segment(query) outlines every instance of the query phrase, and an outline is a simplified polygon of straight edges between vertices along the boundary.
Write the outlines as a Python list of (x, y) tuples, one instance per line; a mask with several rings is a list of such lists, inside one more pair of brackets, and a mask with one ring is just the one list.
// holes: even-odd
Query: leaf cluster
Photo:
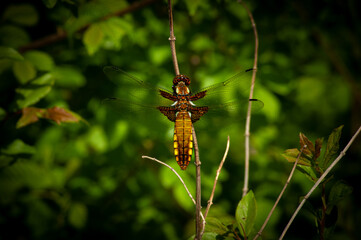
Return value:
[[(328, 138), (325, 151), (321, 151), (323, 140), (322, 138), (317, 138), (314, 145), (303, 133), (299, 135), (301, 150), (295, 149), (289, 149), (285, 150), (283, 157), (287, 159), (290, 162), (295, 162), (299, 154), (300, 154), (298, 165), (298, 170), (314, 183), (319, 179), (329, 166), (336, 158), (338, 154), (340, 138), (341, 138), (341, 133), (343, 126), (334, 129)], [(337, 181), (333, 180), (334, 176), (330, 176), (324, 180), (319, 187), (321, 191), (321, 197), (320, 204), (314, 203), (309, 203), (308, 208), (314, 216), (320, 238), (321, 239), (328, 239), (332, 234), (337, 222), (338, 214), (337, 205), (349, 195), (352, 191), (352, 187), (340, 180)]]

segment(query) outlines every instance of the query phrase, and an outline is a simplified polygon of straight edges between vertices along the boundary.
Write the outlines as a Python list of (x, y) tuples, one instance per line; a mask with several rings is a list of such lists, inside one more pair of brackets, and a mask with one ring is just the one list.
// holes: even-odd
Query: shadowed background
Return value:
[[(15, 1), (1, 3), (0, 42), (2, 53), (10, 48), (18, 50), (23, 57), (15, 55), (0, 58), (0, 114), (1, 118), (0, 193), (0, 239), (82, 239), (90, 237), (113, 239), (185, 239), (194, 234), (194, 206), (180, 182), (170, 170), (140, 156), (149, 155), (168, 163), (180, 173), (193, 194), (195, 194), (195, 166), (191, 163), (186, 171), (181, 172), (172, 155), (172, 124), (159, 113), (150, 111), (140, 112), (120, 112), (101, 104), (104, 98), (126, 96), (127, 88), (109, 81), (102, 70), (105, 65), (114, 65), (151, 84), (171, 88), (174, 75), (169, 45), (169, 27), (167, 7), (165, 1), (66, 1), (45, 0), (41, 1)], [(257, 200), (257, 214), (256, 229), (260, 227), (287, 179), (292, 166), (281, 155), (285, 149), (299, 147), (298, 133), (303, 131), (313, 143), (317, 137), (327, 137), (334, 128), (344, 124), (340, 147), (344, 147), (361, 122), (361, 96), (360, 77), (361, 53), (360, 4), (356, 1), (279, 1), (275, 3), (260, 1), (246, 2), (254, 16), (259, 36), (259, 57), (255, 97), (263, 101), (264, 107), (252, 116), (250, 186)], [(192, 78), (192, 88), (197, 89), (217, 83), (253, 66), (254, 42), (253, 31), (245, 9), (235, 1), (186, 1), (174, 2), (174, 27), (180, 72)], [(227, 135), (231, 136), (230, 152), (222, 170), (209, 216), (226, 221), (233, 215), (242, 195), (244, 164), (244, 114), (239, 113), (228, 116), (213, 114), (200, 120), (196, 128), (202, 164), (202, 204), (207, 204), (216, 170), (225, 150)], [(338, 219), (332, 239), (359, 239), (361, 235), (357, 225), (361, 220), (360, 191), (356, 183), (360, 175), (361, 139), (357, 140), (333, 172), (335, 178), (344, 180), (353, 187), (353, 192), (338, 205)], [(297, 171), (292, 181), (263, 235), (264, 239), (277, 238), (297, 206), (300, 197), (306, 194), (313, 183)], [(54, 124), (54, 121), (41, 119), (21, 128), (16, 128), (21, 114), (19, 110), (25, 107), (47, 109), (58, 106), (76, 113), (88, 122)], [(287, 239), (317, 239), (317, 233), (312, 214), (305, 207), (297, 217), (286, 236)], [(145, 103), (153, 101), (144, 95), (138, 100)], [(319, 200), (320, 192), (316, 191), (313, 197), (315, 204)], [(45, 74), (50, 82), (39, 81)], [(30, 85), (35, 79), (40, 86)]]

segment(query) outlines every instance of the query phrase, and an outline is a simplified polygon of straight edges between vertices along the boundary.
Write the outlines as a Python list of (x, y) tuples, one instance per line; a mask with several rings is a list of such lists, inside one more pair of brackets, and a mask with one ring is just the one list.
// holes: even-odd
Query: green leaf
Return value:
[(248, 236), (251, 232), (253, 228), (255, 222), (256, 216), (256, 200), (254, 196), (253, 191), (249, 191), (247, 195), (242, 198), (237, 207), (236, 212), (236, 219), (238, 226), (238, 228), (243, 237), (244, 237)]
[(73, 204), (72, 204), (69, 210), (69, 212), (68, 219), (70, 224), (74, 227), (78, 229), (80, 229), (84, 227), (86, 223), (87, 217), (87, 209), (85, 205), (80, 203), (75, 203)]
[(99, 48), (101, 45), (103, 41), (104, 35), (103, 31), (100, 25), (95, 23), (96, 24), (93, 24), (88, 28), (83, 36), (83, 41), (85, 45), (89, 55), (93, 55)]
[(25, 59), (31, 62), (35, 67), (36, 68), (41, 71), (48, 71), (52, 70), (54, 66), (54, 62), (51, 56), (48, 54), (44, 52), (38, 51), (29, 51), (24, 54)]
[(8, 59), (21, 61), (24, 60), (23, 56), (14, 49), (13, 48), (0, 46), (0, 59)]
[[(293, 163), (297, 160), (297, 158), (300, 152), (298, 149), (294, 148), (295, 149), (289, 149), (285, 150), (282, 156), (288, 160), (288, 162)], [(311, 166), (310, 160), (304, 157), (303, 154), (300, 157), (299, 162), (298, 160), (298, 165)]]
[[(205, 232), (202, 237), (202, 240), (217, 240), (218, 233), (217, 235), (217, 233), (209, 232)], [(195, 239), (195, 235), (192, 235), (192, 236), (187, 239), (189, 240), (193, 240)]]
[(60, 67), (55, 67), (53, 71), (52, 72), (53, 75), (56, 80), (55, 84), (58, 86), (69, 88), (74, 87), (74, 88), (83, 86), (86, 82), (85, 78), (80, 71), (73, 67), (67, 66), (62, 66)]
[(1, 153), (9, 155), (28, 154), (33, 154), (36, 152), (34, 147), (31, 146), (26, 144), (21, 140), (19, 139), (15, 139), (11, 144), (7, 146), (7, 148), (1, 150)]
[(23, 45), (24, 45), (30, 41), (29, 37), (26, 31), (19, 27), (10, 25), (0, 26), (0, 44), (3, 45), (17, 49), (19, 47)]
[(38, 15), (35, 8), (32, 5), (28, 4), (21, 4), (17, 5), (12, 5), (7, 8), (4, 13), (3, 16), (4, 19), (9, 20), (15, 23), (26, 26), (32, 26), (36, 24), (38, 20)]
[(203, 240), (216, 240), (217, 238), (217, 233), (207, 232), (208, 233), (204, 233), (202, 237)]
[(351, 186), (347, 185), (344, 181), (337, 181), (332, 187), (328, 198), (327, 209), (327, 213), (330, 213), (333, 207), (339, 203), (339, 202), (352, 193), (353, 190)]
[(33, 79), (36, 77), (36, 70), (31, 62), (25, 60), (23, 61), (18, 61), (14, 62), (13, 66), (13, 70), (14, 74), (18, 81), (22, 84), (24, 84)]
[(48, 73), (38, 78), (21, 88), (17, 88), (16, 91), (20, 96), (18, 97), (17, 104), (20, 109), (27, 107), (34, 104), (47, 95), (51, 90), (52, 86), (54, 82), (54, 78), (52, 74)]
[(323, 159), (320, 163), (320, 167), (324, 170), (325, 170), (331, 161), (334, 160), (338, 152), (339, 148), (339, 141), (340, 139), (343, 126), (342, 124), (340, 127), (334, 129), (332, 133), (330, 135), (327, 142), (325, 154)]
[(299, 171), (306, 175), (306, 177), (308, 177), (312, 182), (316, 182), (318, 179), (318, 178), (314, 170), (315, 169), (309, 166), (306, 166), (298, 165), (297, 168)]
[(207, 223), (205, 227), (205, 232), (211, 232), (216, 233), (220, 235), (222, 235), (229, 231), (228, 230), (226, 226), (217, 218), (211, 217), (207, 217), (206, 221)]
[(103, 47), (106, 49), (113, 49), (117, 50), (120, 49), (121, 45), (121, 41), (122, 39), (127, 33), (132, 31), (132, 26), (126, 21), (122, 19), (116, 17), (112, 17), (114, 18), (111, 18), (106, 21), (100, 23), (100, 26), (104, 34)]
[(53, 8), (57, 2), (57, 0), (42, 0), (44, 4), (47, 8)]

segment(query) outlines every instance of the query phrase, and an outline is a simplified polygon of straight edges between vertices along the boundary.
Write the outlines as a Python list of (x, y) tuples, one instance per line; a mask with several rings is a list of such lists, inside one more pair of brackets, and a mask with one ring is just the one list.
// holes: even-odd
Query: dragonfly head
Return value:
[(190, 77), (188, 77), (185, 75), (177, 75), (173, 80), (173, 85), (175, 86), (180, 82), (185, 82), (183, 83), (187, 86), (189, 86), (191, 82), (189, 78)]

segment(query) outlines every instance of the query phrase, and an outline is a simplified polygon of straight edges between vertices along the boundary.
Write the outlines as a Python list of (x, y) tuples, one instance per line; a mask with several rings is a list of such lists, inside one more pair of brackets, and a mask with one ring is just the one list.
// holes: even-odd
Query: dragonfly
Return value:
[[(227, 95), (234, 90), (241, 89), (241, 92), (250, 87), (250, 77), (254, 69), (243, 71), (224, 81), (210, 86), (193, 93), (190, 88), (191, 82), (190, 78), (185, 75), (179, 75), (175, 76), (172, 82), (172, 90), (156, 86), (142, 80), (130, 74), (115, 66), (107, 66), (103, 70), (110, 80), (128, 91), (119, 98), (111, 97), (102, 101), (105, 103), (111, 105), (121, 111), (133, 111), (154, 110), (164, 115), (169, 120), (174, 123), (173, 147), (175, 159), (182, 170), (186, 170), (192, 158), (193, 152), (193, 134), (192, 125), (205, 115), (212, 112), (218, 113), (226, 111), (233, 111), (238, 109), (247, 107), (249, 101), (251, 101), (253, 110), (257, 110), (263, 107), (262, 101), (255, 99), (250, 99), (243, 97), (243, 101), (233, 99), (227, 100)], [(150, 94), (155, 95), (155, 100), (142, 102), (142, 96)]]

